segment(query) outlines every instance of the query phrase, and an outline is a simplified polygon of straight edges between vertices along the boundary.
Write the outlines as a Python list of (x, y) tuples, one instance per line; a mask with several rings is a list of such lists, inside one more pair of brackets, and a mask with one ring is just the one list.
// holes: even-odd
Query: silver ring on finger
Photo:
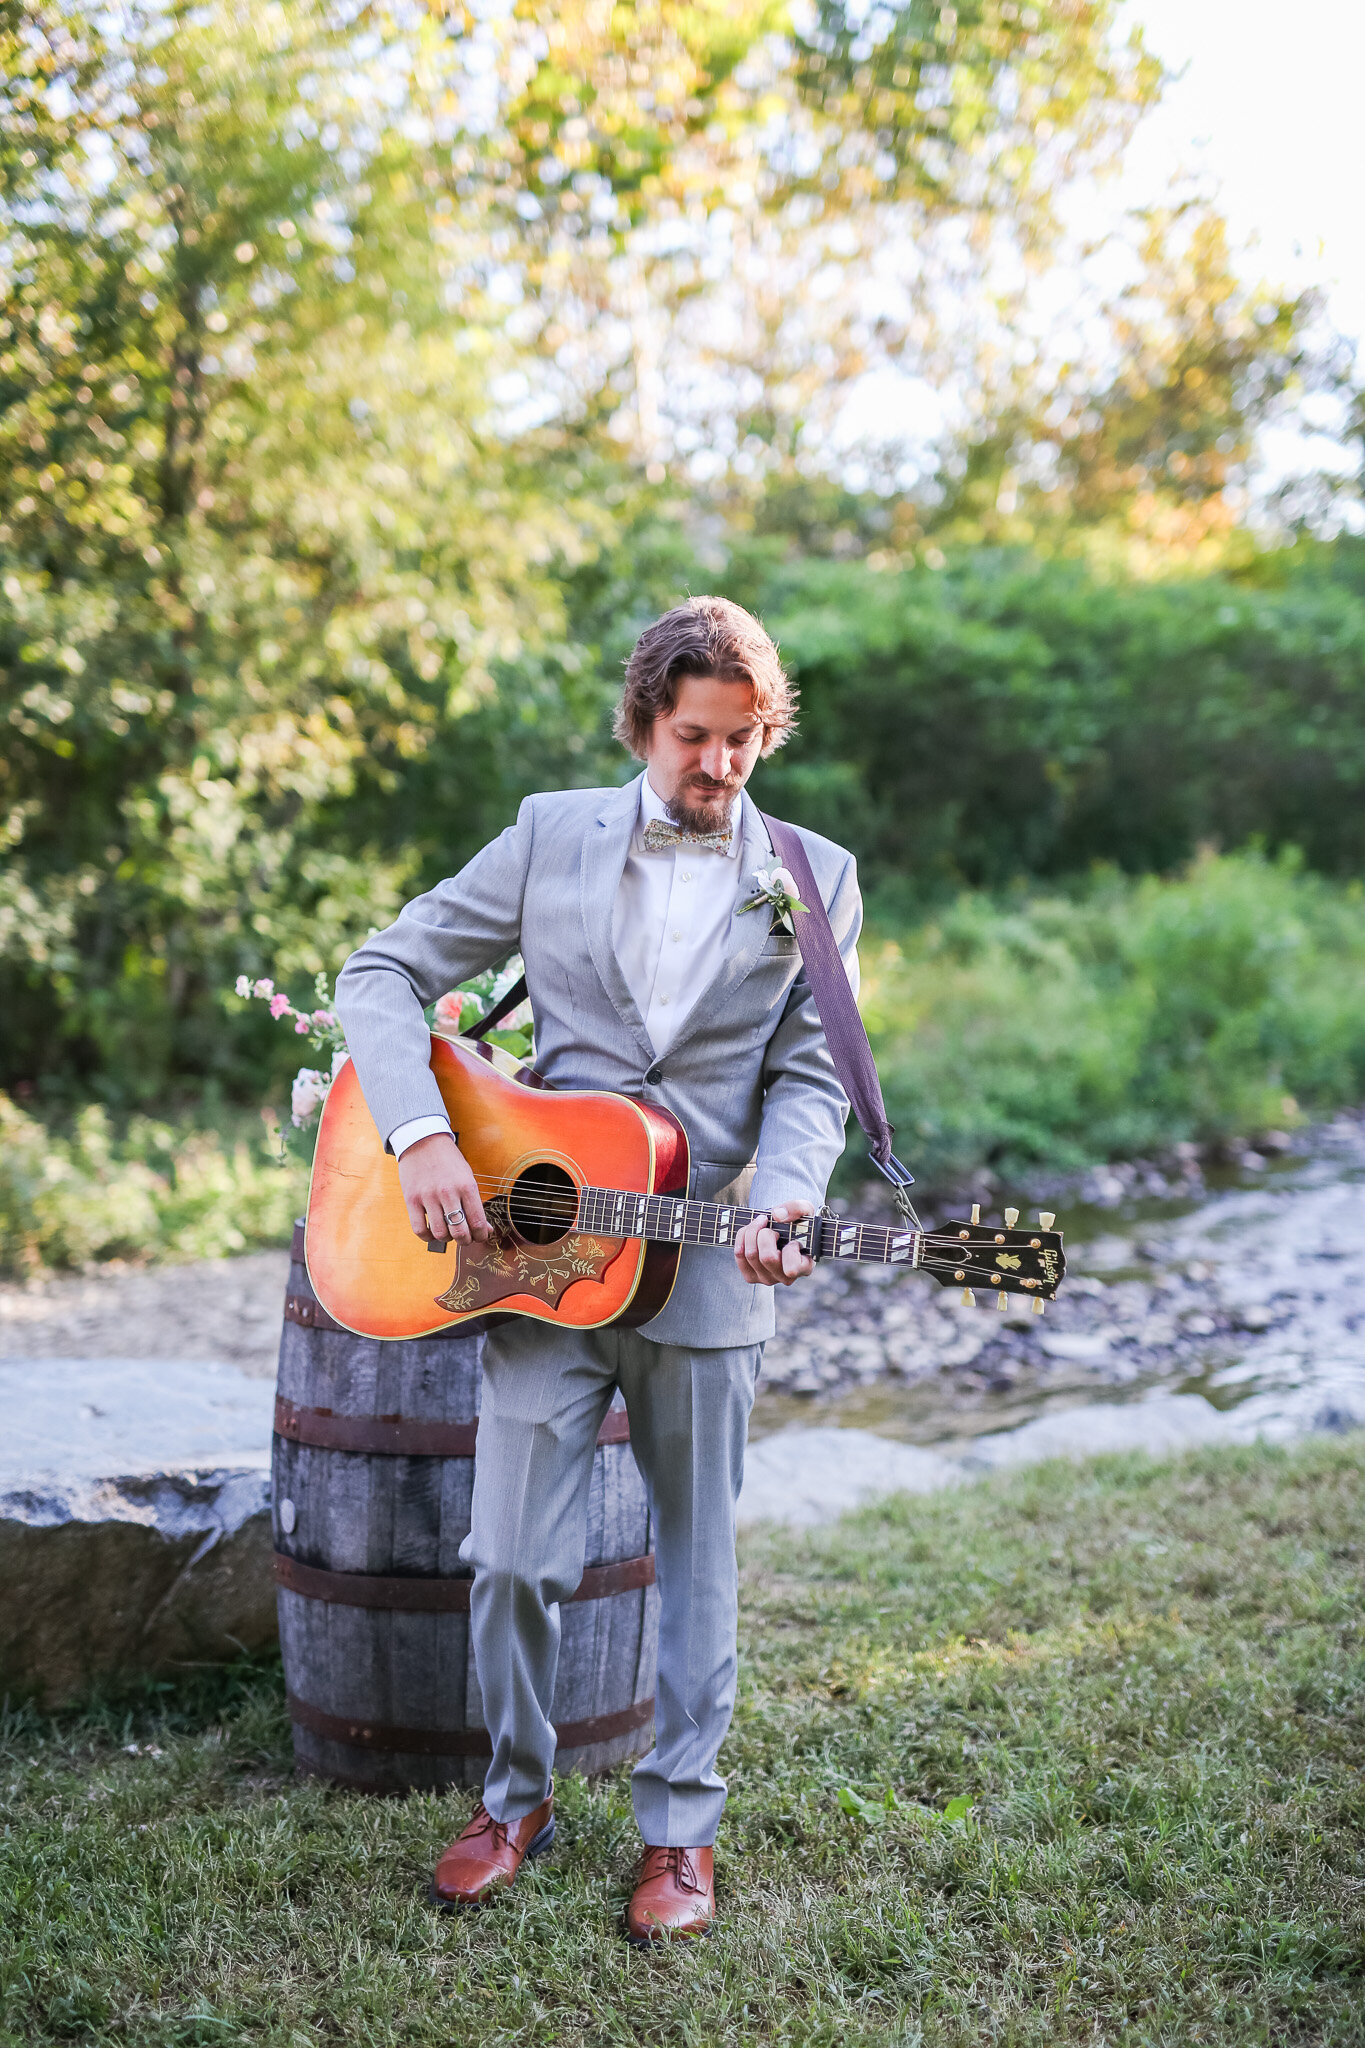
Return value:
[(464, 1220), (464, 1212), (462, 1208), (458, 1208), (452, 1212), (445, 1212), (445, 1221), (452, 1224)]

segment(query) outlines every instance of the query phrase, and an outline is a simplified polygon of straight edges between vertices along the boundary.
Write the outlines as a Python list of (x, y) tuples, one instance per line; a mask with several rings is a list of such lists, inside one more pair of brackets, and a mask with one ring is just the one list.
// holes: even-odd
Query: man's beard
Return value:
[(695, 834), (706, 834), (725, 830), (729, 823), (731, 805), (742, 784), (737, 782), (708, 793), (686, 785), (666, 805), (667, 816), (682, 831)]

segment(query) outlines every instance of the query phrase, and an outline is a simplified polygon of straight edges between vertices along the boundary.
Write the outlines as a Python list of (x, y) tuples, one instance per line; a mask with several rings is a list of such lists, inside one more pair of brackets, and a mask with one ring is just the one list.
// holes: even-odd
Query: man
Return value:
[[(535, 1018), (537, 1068), (555, 1085), (629, 1093), (672, 1110), (690, 1136), (694, 1196), (758, 1209), (732, 1254), (685, 1247), (670, 1302), (642, 1328), (575, 1332), (517, 1318), (488, 1336), (470, 1532), (461, 1555), (475, 1569), (470, 1612), (477, 1670), (493, 1752), (480, 1808), (437, 1867), (435, 1894), (451, 1907), (482, 1900), (552, 1840), (553, 1699), (561, 1603), (583, 1573), (588, 1491), (596, 1433), (617, 1386), (622, 1390), (656, 1533), (660, 1620), (655, 1746), (633, 1772), (633, 1803), (646, 1850), (626, 1923), (632, 1941), (705, 1933), (714, 1917), (712, 1849), (726, 1794), (715, 1764), (735, 1697), (737, 1601), (734, 1516), (756, 1378), (773, 1321), (771, 1288), (808, 1274), (811, 1261), (793, 1244), (779, 1249), (772, 1227), (822, 1203), (847, 1112), (794, 939), (763, 908), (740, 914), (772, 849), (745, 785), (758, 759), (783, 743), (793, 724), (794, 696), (767, 632), (736, 604), (701, 596), (670, 612), (643, 633), (628, 664), (616, 731), (646, 767), (625, 789), (567, 791), (528, 798), (514, 826), (352, 955), (336, 996), (366, 1100), (398, 1164), (410, 1220), (417, 1235), (468, 1243), (489, 1235), (477, 1184), (453, 1137), (432, 1072), (422, 1004), (521, 949)], [(861, 908), (853, 857), (814, 833), (801, 836), (854, 986)]]

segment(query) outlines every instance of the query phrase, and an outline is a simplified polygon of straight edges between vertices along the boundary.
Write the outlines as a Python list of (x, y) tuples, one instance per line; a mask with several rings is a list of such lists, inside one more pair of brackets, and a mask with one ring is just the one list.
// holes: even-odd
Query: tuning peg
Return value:
[(971, 1211), (971, 1215), (970, 1220), (972, 1224), (979, 1225), (981, 1220), (981, 1213), (980, 1204), (973, 1204)]
[(1017, 1226), (1020, 1211), (1014, 1207), (1007, 1207), (1004, 1211), (1004, 1219), (1006, 1228), (1012, 1230)]
[(1002, 1291), (997, 1296), (997, 1309), (1001, 1312), (1006, 1312), (1008, 1308), (1008, 1297), (1006, 1293)]
[(961, 1297), (961, 1304), (965, 1307), (976, 1307), (976, 1298), (972, 1288), (964, 1288)]
[(1046, 1230), (1051, 1230), (1055, 1223), (1055, 1213), (1039, 1211), (1039, 1218), (1040, 1226)]
[(1032, 1310), (1035, 1315), (1042, 1315), (1045, 1311), (1045, 1303), (1043, 1299), (1035, 1297), (1032, 1302)]

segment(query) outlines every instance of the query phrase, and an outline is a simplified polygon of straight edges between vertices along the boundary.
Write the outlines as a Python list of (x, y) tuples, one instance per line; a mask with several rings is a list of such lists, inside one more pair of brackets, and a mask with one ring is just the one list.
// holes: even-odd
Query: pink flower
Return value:
[(271, 979), (260, 979), (255, 982), (253, 992), (254, 996), (260, 999), (269, 999), (274, 993), (274, 985)]
[(328, 1078), (317, 1070), (301, 1069), (293, 1082), (291, 1092), (291, 1105), (292, 1121), (295, 1127), (301, 1128), (321, 1106), (330, 1084)]
[(252, 991), (250, 979), (245, 975), (241, 975), (236, 978), (235, 993), (240, 998), (250, 998)]
[(308, 1035), (311, 1028), (309, 1020), (303, 1016), (298, 1016), (295, 1025), (296, 1035)]
[(434, 1021), (438, 1028), (458, 1033), (465, 999), (459, 991), (450, 991), (439, 998), (434, 1009)]
[(312, 1014), (312, 1024), (320, 1029), (328, 1029), (333, 1027), (336, 1021), (333, 1013), (325, 1009), (317, 1009)]
[(281, 1016), (289, 1012), (291, 1008), (288, 998), (283, 992), (276, 992), (271, 995), (269, 1009), (272, 1019), (278, 1020)]

